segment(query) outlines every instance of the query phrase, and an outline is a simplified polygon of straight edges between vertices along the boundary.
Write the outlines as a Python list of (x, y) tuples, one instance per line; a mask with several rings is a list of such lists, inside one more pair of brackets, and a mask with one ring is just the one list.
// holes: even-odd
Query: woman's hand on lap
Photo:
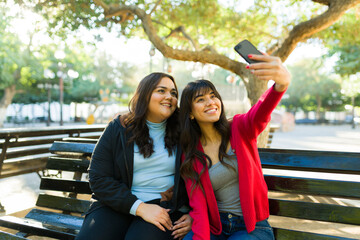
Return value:
[(184, 214), (182, 217), (175, 222), (174, 223), (173, 231), (172, 235), (174, 238), (175, 239), (183, 239), (188, 232), (190, 232), (192, 225), (193, 220), (190, 216), (189, 214)]
[(155, 225), (156, 226), (161, 230), (165, 232), (165, 228), (169, 230), (171, 230), (173, 226), (170, 217), (168, 213), (171, 209), (166, 209), (154, 204), (141, 203), (138, 207), (136, 211), (136, 215), (144, 219), (145, 221)]

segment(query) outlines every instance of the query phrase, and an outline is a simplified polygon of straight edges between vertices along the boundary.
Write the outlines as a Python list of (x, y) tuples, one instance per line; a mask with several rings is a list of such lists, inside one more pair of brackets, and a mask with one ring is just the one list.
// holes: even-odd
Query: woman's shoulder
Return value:
[(235, 114), (233, 117), (228, 119), (230, 125), (235, 124), (233, 123), (237, 124), (239, 122), (243, 121), (243, 120), (246, 115), (246, 113), (241, 113), (239, 114)]
[(127, 114), (119, 114), (121, 113), (117, 114), (116, 115), (108, 124), (108, 127), (115, 131), (119, 131), (122, 132), (126, 130), (126, 127), (125, 122)]

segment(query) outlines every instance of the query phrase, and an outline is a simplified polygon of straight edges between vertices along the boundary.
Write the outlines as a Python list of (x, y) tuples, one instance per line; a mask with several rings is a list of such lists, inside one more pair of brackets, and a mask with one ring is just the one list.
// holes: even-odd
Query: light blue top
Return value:
[(156, 199), (161, 199), (160, 193), (165, 191), (174, 185), (176, 153), (169, 156), (167, 149), (165, 148), (165, 144), (164, 137), (165, 139), (166, 120), (160, 123), (154, 123), (147, 121), (146, 123), (149, 129), (149, 134), (153, 141), (153, 148), (154, 152), (150, 157), (146, 158), (141, 154), (140, 155), (138, 146), (134, 143), (134, 159), (133, 182), (131, 189), (132, 193), (140, 199), (135, 202), (130, 210), (130, 214), (135, 215), (136, 210), (140, 203)]

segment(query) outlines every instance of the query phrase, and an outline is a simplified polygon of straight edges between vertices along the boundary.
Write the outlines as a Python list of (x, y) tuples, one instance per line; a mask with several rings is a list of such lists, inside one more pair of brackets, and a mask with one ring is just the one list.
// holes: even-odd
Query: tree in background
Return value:
[(324, 69), (321, 59), (304, 59), (288, 67), (293, 79), (291, 88), (288, 89), (287, 93), (289, 97), (282, 100), (282, 104), (286, 106), (287, 111), (295, 113), (300, 109), (306, 113), (312, 111), (316, 111), (316, 118), (319, 120), (323, 120), (326, 111), (334, 111), (341, 109), (344, 104), (341, 98), (341, 86), (339, 81), (334, 74), (329, 74), (328, 70)]
[[(60, 77), (64, 81), (63, 98), (64, 103), (74, 102), (78, 103), (86, 101), (91, 102), (97, 102), (100, 98), (99, 90), (104, 89), (109, 89), (117, 95), (121, 92), (129, 94), (134, 91), (136, 85), (135, 76), (137, 68), (127, 63), (120, 63), (111, 56), (104, 56), (98, 53), (94, 43), (89, 44), (85, 39), (76, 38), (76, 35), (66, 32), (66, 41), (53, 34), (50, 38), (44, 32), (44, 25), (51, 23), (42, 18), (38, 26), (39, 20), (35, 21), (35, 26), (23, 34), (15, 31), (13, 26), (18, 19), (24, 18), (29, 12), (25, 9), (10, 11), (4, 4), (0, 2), (0, 45), (0, 127), (2, 127), (6, 116), (7, 107), (12, 103), (18, 103), (20, 107), (26, 104), (50, 102), (59, 100), (59, 85)], [(45, 112), (50, 107), (43, 104)], [(62, 56), (56, 56), (59, 51)], [(115, 100), (121, 100), (120, 95)], [(38, 36), (42, 37), (40, 41)]]
[(0, 8), (0, 13), (0, 37), (0, 127), (2, 127), (5, 119), (7, 107), (11, 104), (14, 97), (17, 93), (26, 92), (34, 86), (37, 80), (41, 79), (42, 75), (42, 67), (40, 63), (32, 53), (31, 51), (32, 43), (32, 36), (30, 36), (30, 40), (27, 45), (21, 42), (17, 34), (12, 31), (11, 24), (11, 17), (7, 16), (5, 13), (7, 9)]
[(355, 128), (355, 109), (356, 105), (355, 100), (360, 98), (360, 62), (359, 58), (360, 54), (360, 49), (359, 45), (348, 44), (350, 45), (336, 46), (332, 49), (331, 53), (338, 55), (338, 59), (336, 62), (335, 68), (335, 72), (342, 76), (342, 93), (346, 96), (351, 99), (352, 111), (352, 128)]
[[(348, 10), (360, 3), (360, 0), (314, 0), (310, 2), (296, 1), (255, 1), (254, 5), (244, 11), (238, 7), (242, 1), (235, 0), (225, 6), (223, 2), (212, 0), (204, 0), (196, 1), (192, 0), (172, 1), (167, 0), (149, 1), (104, 1), (106, 0), (63, 2), (65, 1), (35, 1), (36, 8), (51, 20), (53, 31), (68, 29), (73, 31), (81, 26), (92, 28), (102, 26), (116, 30), (122, 35), (129, 37), (136, 35), (146, 36), (152, 43), (166, 58), (214, 64), (230, 71), (240, 76), (245, 81), (252, 104), (256, 101), (266, 87), (266, 83), (253, 79), (243, 64), (228, 57), (229, 50), (241, 39), (248, 38), (257, 45), (265, 48), (268, 53), (279, 56), (284, 62), (298, 43), (304, 41), (333, 24)], [(31, 6), (34, 2), (20, 1)], [(280, 7), (280, 11), (275, 11), (275, 7)]]
[(119, 60), (115, 60), (112, 56), (104, 52), (100, 52), (95, 59), (94, 67), (94, 75), (98, 82), (101, 89), (106, 91), (107, 88), (110, 93), (117, 95), (116, 100), (126, 105), (129, 101), (129, 99), (137, 86), (138, 83), (144, 74), (138, 67), (133, 65), (126, 62), (120, 62)]
[[(230, 2), (211, 0), (188, 0), (172, 1), (168, 0), (148, 1), (101, 0), (65, 1), (58, 0), (50, 1), (32, 1), (20, 0), (22, 4), (33, 6), (51, 21), (52, 31), (63, 33), (65, 29), (72, 31), (77, 29), (81, 26), (88, 28), (104, 27), (115, 30), (125, 37), (141, 36), (150, 40), (154, 47), (160, 51), (166, 58), (213, 64), (225, 69), (239, 76), (244, 82), (250, 100), (253, 105), (268, 86), (265, 82), (258, 80), (245, 68), (246, 64), (240, 62), (229, 56), (229, 51), (240, 40), (247, 38), (270, 54), (277, 56), (284, 62), (298, 44), (314, 37), (326, 39), (320, 32), (335, 23), (348, 10), (358, 5), (360, 0), (324, 0), (302, 1), (287, 1), (281, 0), (267, 1), (255, 0), (254, 5), (244, 11), (238, 7), (244, 1), (236, 0)], [(265, 144), (266, 138), (261, 141), (260, 146)]]
[(328, 55), (338, 57), (334, 68), (334, 72), (340, 75), (342, 80), (342, 91), (344, 95), (351, 99), (352, 109), (352, 127), (355, 128), (355, 124), (354, 120), (355, 114), (355, 106), (360, 104), (360, 62), (359, 58), (360, 54), (360, 27), (359, 23), (360, 17), (360, 9), (353, 9), (342, 19), (325, 32), (331, 40), (326, 45), (330, 50)]

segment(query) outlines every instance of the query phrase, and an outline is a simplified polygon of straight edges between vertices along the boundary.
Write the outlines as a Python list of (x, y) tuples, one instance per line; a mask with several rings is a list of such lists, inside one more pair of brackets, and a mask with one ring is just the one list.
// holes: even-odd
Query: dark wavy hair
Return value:
[[(173, 81), (176, 91), (176, 96), (178, 99), (178, 90), (174, 78), (166, 73), (156, 72), (148, 75), (141, 80), (132, 98), (129, 103), (129, 114), (126, 115), (124, 122), (127, 128), (127, 132), (131, 132), (132, 136), (130, 137), (129, 142), (133, 141), (138, 145), (140, 153), (146, 158), (151, 156), (154, 151), (153, 148), (153, 140), (149, 134), (149, 130), (146, 123), (146, 116), (151, 96), (154, 90), (161, 80), (166, 77)], [(179, 136), (178, 119), (179, 109), (177, 106), (174, 112), (167, 120), (165, 134), (165, 145), (170, 157), (173, 153), (178, 143)]]
[[(205, 170), (205, 167), (211, 167), (212, 163), (211, 158), (201, 151), (196, 149), (202, 134), (200, 127), (195, 119), (191, 120), (189, 115), (192, 111), (192, 105), (195, 98), (200, 94), (204, 95), (210, 92), (214, 93), (221, 103), (221, 112), (219, 120), (213, 124), (221, 136), (221, 142), (219, 150), (219, 159), (225, 166), (231, 166), (223, 162), (223, 157), (229, 157), (226, 151), (230, 136), (230, 127), (225, 115), (224, 106), (220, 95), (213, 84), (207, 80), (198, 80), (194, 82), (189, 82), (183, 91), (181, 96), (179, 120), (181, 129), (180, 140), (180, 144), (185, 157), (185, 159), (181, 166), (180, 172), (183, 178), (193, 180), (193, 190), (196, 185), (198, 185), (202, 188), (200, 181), (200, 177)], [(203, 167), (199, 175), (194, 169), (194, 163), (196, 158), (200, 161)]]

